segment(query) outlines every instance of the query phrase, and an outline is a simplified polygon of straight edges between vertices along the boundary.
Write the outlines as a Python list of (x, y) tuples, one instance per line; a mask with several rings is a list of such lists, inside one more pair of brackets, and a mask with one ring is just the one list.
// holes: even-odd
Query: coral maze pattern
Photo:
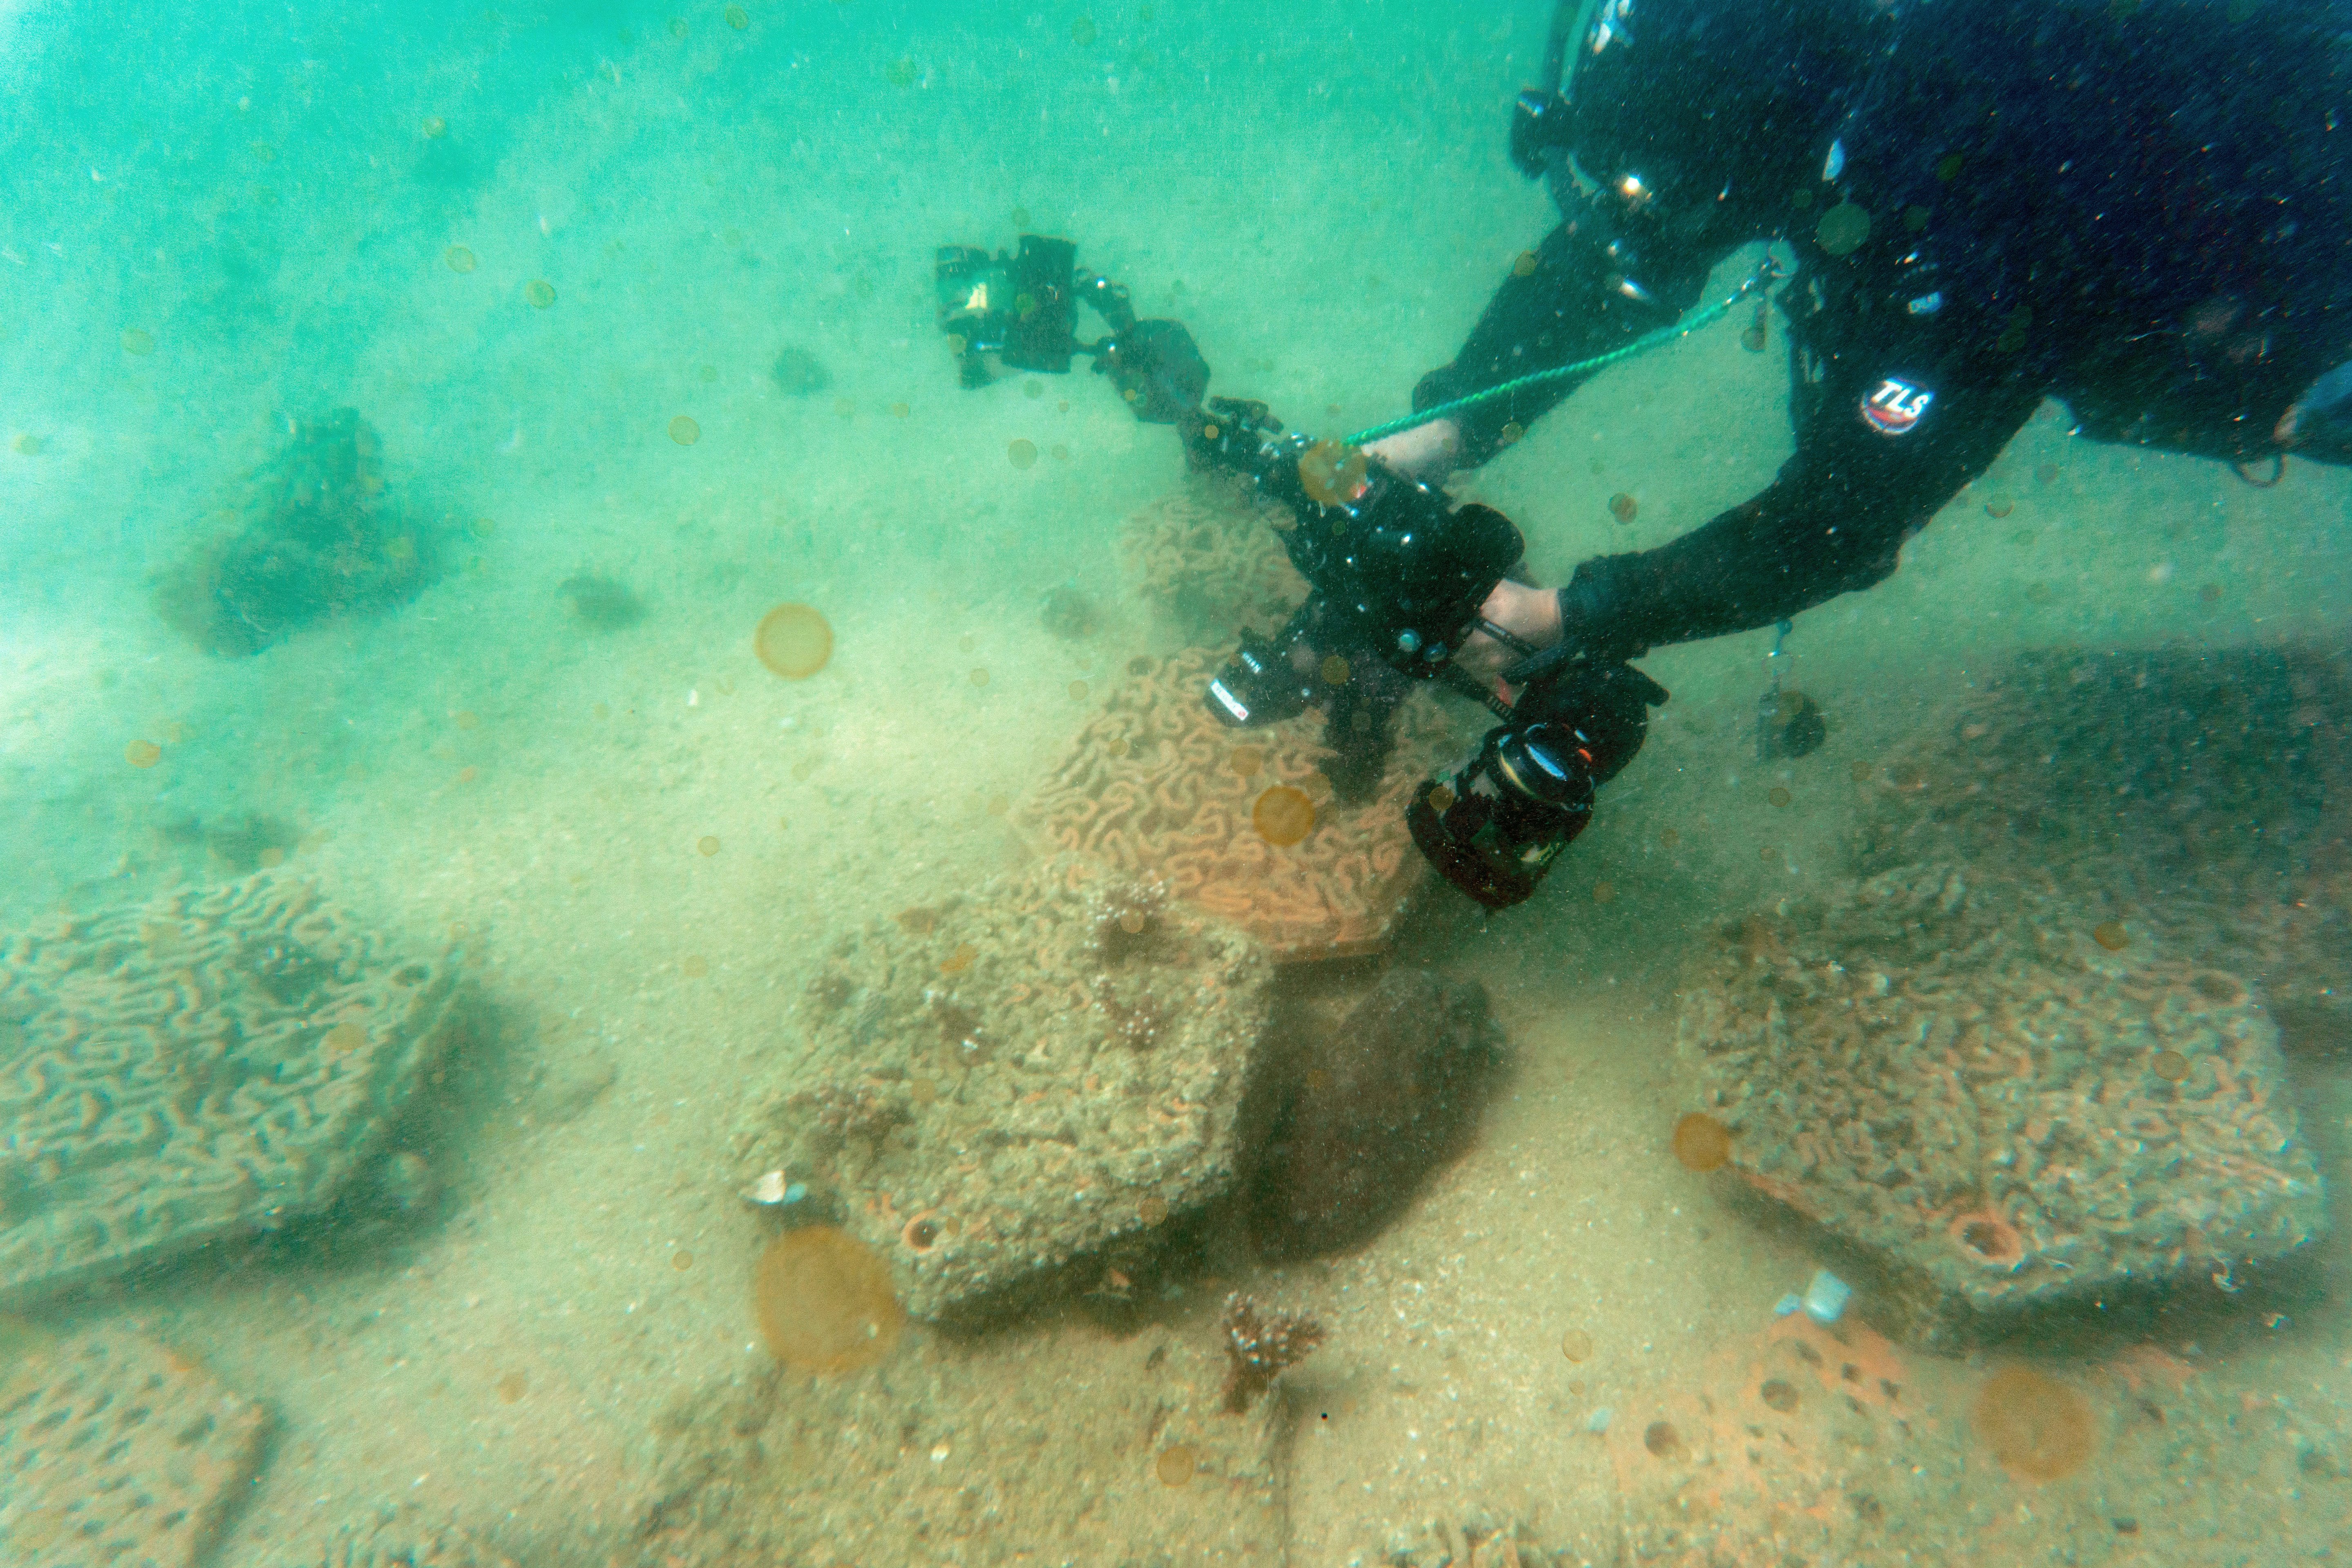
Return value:
[[(1323, 718), (1316, 712), (1265, 729), (1239, 731), (1222, 726), (1207, 712), (1202, 694), (1221, 656), (1192, 649), (1164, 660), (1139, 659), (1139, 669), (1109, 696), (1023, 808), (1021, 821), (1051, 849), (1076, 851), (1123, 871), (1158, 877), (1184, 897), (1267, 943), (1282, 962), (1372, 952), (1386, 944), (1400, 907), (1423, 871), (1402, 816), (1413, 787), (1452, 750), (1446, 717), (1427, 693), (1412, 693), (1395, 715), (1397, 742), (1373, 797), (1354, 806), (1334, 800), (1320, 769), (1333, 753), (1320, 740)], [(1315, 801), (1318, 822), (1305, 841), (1287, 849), (1268, 844), (1251, 823), (1251, 805), (1264, 790), (1277, 784), (1300, 787)], [(1263, 755), (1263, 767), (1245, 778), (1233, 766), (1236, 750), (1246, 746)]]
[(324, 903), (310, 885), (265, 874), (208, 891), (174, 893), (149, 906), (70, 918), (46, 932), (0, 937), (0, 1308), (119, 1272), (135, 1263), (320, 1210), (378, 1149), (383, 1133), (444, 1047), (456, 977), (451, 962), (402, 961)]
[(201, 1560), (259, 1465), (269, 1422), (265, 1408), (224, 1388), (207, 1372), (149, 1340), (108, 1329), (39, 1349), (0, 1376), (0, 1559), (14, 1568), (84, 1568), (90, 1563), (138, 1563), (149, 1568), (186, 1568)]
[(1899, 1279), (1927, 1284), (1930, 1307), (1990, 1310), (2193, 1269), (2224, 1278), (2237, 1263), (2273, 1258), (2307, 1242), (2324, 1224), (2318, 1173), (2297, 1131), (2274, 1028), (2243, 984), (2228, 973), (2168, 961), (2145, 942), (2116, 954), (2094, 941), (2095, 916), (2044, 894), (1939, 866), (1887, 872), (1826, 902), (1733, 924), (1705, 983), (1686, 992), (1681, 1035), (1716, 1111), (1733, 1130), (1732, 1167), (1745, 1180), (1883, 1258)]
[(2292, 645), (2283, 647), (2027, 652), (1896, 750), (1880, 769), (1858, 856), (1864, 870), (1948, 860), (1999, 866), (2101, 906), (2102, 915), (2154, 931), (2177, 953), (2247, 977), (2273, 1007), (2342, 1012), (2352, 953), (2352, 852), (2343, 799), (2352, 782), (2352, 658)]
[(1153, 500), (1131, 514), (1119, 528), (1119, 549), (1126, 574), (1150, 604), (1187, 629), (1228, 636), (1244, 624), (1255, 623), (1264, 630), (1277, 626), (1306, 595), (1306, 584), (1291, 565), (1272, 524), (1289, 520), (1286, 510), (1239, 491), (1229, 482), (1194, 476), (1177, 491)]
[(1238, 1101), (1268, 1013), (1271, 969), (1261, 950), (1225, 925), (1168, 901), (1151, 882), (1059, 857), (1016, 876), (869, 926), (837, 943), (800, 1006), (809, 1042), (805, 1056), (781, 1063), (777, 1081), (737, 1140), (744, 1179), (780, 1167), (839, 1199), (842, 1226), (887, 1261), (908, 1311), (929, 1318), (1210, 1198), (1234, 1181)]

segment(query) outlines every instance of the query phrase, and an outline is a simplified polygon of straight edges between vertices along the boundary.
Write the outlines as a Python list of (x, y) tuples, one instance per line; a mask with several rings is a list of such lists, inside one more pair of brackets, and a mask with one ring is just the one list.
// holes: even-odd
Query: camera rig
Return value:
[[(1590, 819), (1595, 789), (1629, 762), (1644, 736), (1647, 710), (1667, 694), (1625, 664), (1562, 661), (1509, 702), (1453, 663), (1465, 640), (1481, 629), (1525, 653), (1533, 651), (1480, 616), (1485, 599), (1522, 558), (1524, 540), (1508, 517), (1482, 504), (1455, 505), (1440, 489), (1389, 468), (1360, 448), (1286, 430), (1262, 402), (1205, 395), (1211, 373), (1187, 329), (1175, 320), (1139, 320), (1126, 288), (1075, 265), (1075, 244), (1024, 234), (1012, 254), (958, 245), (938, 249), (939, 327), (949, 338), (967, 389), (990, 384), (992, 360), (1016, 371), (1066, 374), (1075, 357), (1088, 356), (1142, 422), (1173, 425), (1193, 468), (1228, 474), (1282, 505), (1293, 521), (1280, 537), (1309, 595), (1271, 638), (1250, 630), (1204, 693), (1211, 712), (1235, 728), (1277, 723), (1315, 706), (1326, 711), (1333, 784), (1344, 794), (1376, 784), (1388, 751), (1387, 716), (1417, 681), (1441, 681), (1487, 707), (1500, 721), (1461, 765), (1417, 788), (1406, 816), (1417, 846), (1451, 882), (1488, 908), (1504, 908), (1530, 897), (1552, 861)], [(1088, 343), (1075, 335), (1079, 303), (1101, 317), (1108, 335)]]

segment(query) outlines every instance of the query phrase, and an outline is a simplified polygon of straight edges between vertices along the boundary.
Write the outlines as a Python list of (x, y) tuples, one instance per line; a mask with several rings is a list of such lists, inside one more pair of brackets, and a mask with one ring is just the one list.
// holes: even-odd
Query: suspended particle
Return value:
[(1008, 458), (1013, 467), (1017, 470), (1025, 470), (1033, 467), (1038, 458), (1038, 449), (1034, 443), (1024, 438), (1015, 438), (1008, 444)]
[(1868, 238), (1871, 229), (1871, 220), (1866, 209), (1849, 200), (1842, 202), (1824, 214), (1816, 227), (1815, 239), (1824, 252), (1832, 257), (1845, 257), (1859, 248)]
[(1349, 661), (1344, 658), (1336, 654), (1325, 657), (1318, 669), (1322, 679), (1328, 684), (1333, 686), (1345, 685), (1349, 679), (1351, 671)]
[(714, 857), (719, 852), (720, 841), (716, 836), (706, 835), (698, 839), (696, 847), (698, 853), (705, 858)]
[(1522, 251), (1515, 260), (1512, 269), (1514, 276), (1523, 279), (1531, 276), (1537, 271), (1539, 263), (1537, 255), (1531, 251)]
[(524, 286), (523, 294), (526, 300), (532, 308), (543, 310), (551, 307), (557, 298), (556, 290), (551, 283), (543, 279), (532, 279)]
[(1635, 499), (1628, 493), (1620, 491), (1612, 495), (1608, 501), (1608, 510), (1620, 524), (1628, 524), (1634, 521), (1638, 513), (1638, 504)]
[(135, 357), (145, 357), (152, 354), (156, 342), (152, 333), (142, 329), (132, 328), (122, 331), (121, 335), (121, 345), (124, 352)]
[(690, 447), (698, 441), (700, 434), (698, 423), (689, 416), (680, 415), (674, 417), (668, 424), (668, 435), (675, 443), (683, 447)]
[(729, 5), (722, 11), (722, 17), (728, 26), (734, 30), (742, 31), (749, 27), (750, 17), (746, 10), (740, 5)]
[(2095, 942), (2102, 948), (2110, 952), (2121, 952), (2128, 945), (2129, 938), (2126, 929), (2121, 921), (2108, 921), (2095, 925), (2091, 933)]
[(438, 139), (446, 133), (447, 127), (446, 120), (437, 114), (424, 118), (421, 126), (422, 135), (428, 140)]
[(445, 263), (451, 271), (459, 274), (469, 274), (476, 269), (478, 263), (477, 256), (467, 247), (460, 245), (451, 245), (445, 252)]

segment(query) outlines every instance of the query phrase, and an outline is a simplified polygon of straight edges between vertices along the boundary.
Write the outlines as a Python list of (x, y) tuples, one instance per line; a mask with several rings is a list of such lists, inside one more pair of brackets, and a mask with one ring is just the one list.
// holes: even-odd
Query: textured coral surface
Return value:
[(2340, 1009), (2352, 948), (2352, 825), (2342, 805), (2352, 783), (2352, 662), (2343, 653), (2286, 647), (2026, 652), (1890, 755), (1877, 773), (1860, 855), (1865, 869), (1952, 859), (2028, 872), (2101, 907), (2102, 916), (2156, 930), (2174, 952), (2242, 975), (2274, 1006)]
[(1990, 1310), (2194, 1269), (2209, 1276), (2301, 1247), (2323, 1226), (2319, 1177), (2286, 1090), (2275, 1029), (2244, 984), (2225, 973), (2170, 961), (2144, 938), (2112, 952), (2094, 938), (2097, 916), (2056, 898), (1944, 866), (1890, 871), (1820, 904), (1733, 923), (1702, 981), (1685, 993), (1682, 1046), (1696, 1060), (1710, 1107), (1733, 1131), (1733, 1170), (1952, 1303)]
[(205, 1371), (155, 1342), (119, 1330), (102, 1330), (47, 1346), (0, 1374), (0, 1559), (14, 1568), (82, 1568), (100, 1563), (142, 1564), (145, 1568), (184, 1568), (200, 1562), (258, 1467), (269, 1422), (264, 1407), (225, 1388)]
[(1283, 510), (1245, 495), (1225, 481), (1193, 476), (1181, 488), (1139, 508), (1120, 524), (1118, 545), (1127, 576), (1147, 601), (1187, 631), (1227, 637), (1245, 623), (1270, 631), (1305, 597), (1306, 584), (1291, 565), (1271, 522), (1289, 520)]
[[(1173, 890), (1265, 942), (1283, 962), (1370, 952), (1386, 945), (1401, 905), (1423, 871), (1402, 817), (1412, 790), (1453, 751), (1446, 717), (1429, 692), (1413, 692), (1395, 715), (1397, 742), (1375, 791), (1359, 805), (1335, 799), (1322, 771), (1332, 756), (1318, 712), (1247, 732), (1226, 728), (1209, 715), (1202, 694), (1223, 656), (1194, 649), (1163, 660), (1142, 660), (1077, 735), (1021, 812), (1024, 824), (1046, 847), (1077, 852), (1118, 869), (1162, 879)], [(1316, 804), (1316, 825), (1302, 842), (1289, 847), (1269, 844), (1252, 823), (1252, 805), (1276, 784), (1302, 788)], [(1234, 765), (1237, 750), (1256, 752), (1261, 765), (1246, 775)]]
[(268, 874), (0, 940), (0, 1306), (10, 1306), (224, 1237), (270, 1226), (324, 1207), (367, 1159), (444, 1044), (456, 974), (450, 963), (400, 959), (324, 902), (311, 885)]
[(807, 1049), (789, 1061), (736, 1142), (745, 1179), (779, 1167), (839, 1204), (841, 1226), (884, 1258), (908, 1310), (927, 1318), (1205, 1200), (1233, 1182), (1237, 1104), (1268, 1011), (1271, 968), (1260, 948), (1227, 926), (1166, 900), (1153, 885), (1066, 858), (866, 928), (839, 942), (799, 1008)]

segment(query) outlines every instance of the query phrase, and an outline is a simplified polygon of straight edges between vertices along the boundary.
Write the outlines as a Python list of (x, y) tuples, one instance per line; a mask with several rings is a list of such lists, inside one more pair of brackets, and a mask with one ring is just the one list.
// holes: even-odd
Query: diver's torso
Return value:
[(1818, 178), (1759, 206), (1756, 228), (1789, 237), (1801, 263), (1791, 318), (1816, 368), (1848, 354), (1902, 360), (1927, 376), (2030, 382), (2070, 403), (2086, 435), (2240, 458), (2273, 451), (2273, 428), (2300, 391), (2352, 355), (2352, 6), (2303, 0), (2146, 0), (2135, 9), (2105, 0), (1915, 0), (1885, 34), (1889, 46), (1848, 100)]

